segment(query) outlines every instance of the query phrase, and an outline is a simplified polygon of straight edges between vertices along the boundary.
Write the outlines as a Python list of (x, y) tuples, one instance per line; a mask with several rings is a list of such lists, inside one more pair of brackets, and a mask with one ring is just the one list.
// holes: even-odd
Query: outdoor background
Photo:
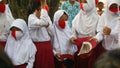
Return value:
[[(27, 11), (28, 13), (28, 6), (31, 0), (9, 0), (10, 7), (13, 15), (15, 19), (16, 18), (22, 18), (26, 20), (26, 22), (28, 17), (26, 16), (28, 16)], [(50, 8), (49, 15), (51, 19), (52, 20), (53, 20), (53, 16), (55, 11), (59, 9), (62, 2), (66, 0), (46, 0), (49, 7)], [(104, 2), (106, 6), (106, 1), (108, 0), (98, 0)]]
[[(28, 14), (27, 15), (28, 10), (28, 6), (31, 0), (9, 0), (10, 7), (13, 15), (15, 19), (16, 18), (22, 18), (26, 20), (27, 22), (27, 18)], [(60, 3), (62, 0), (46, 0), (49, 7), (50, 8), (49, 15), (51, 17), (51, 21), (53, 17), (55, 11), (59, 9)]]

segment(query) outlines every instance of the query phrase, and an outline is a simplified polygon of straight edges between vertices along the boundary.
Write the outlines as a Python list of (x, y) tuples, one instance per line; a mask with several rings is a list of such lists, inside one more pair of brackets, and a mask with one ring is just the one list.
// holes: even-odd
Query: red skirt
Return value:
[(14, 68), (26, 68), (27, 64), (23, 64), (23, 65), (14, 66)]
[(4, 48), (5, 48), (6, 42), (4, 41), (0, 41), (0, 46)]
[[(88, 37), (84, 38), (79, 38), (76, 40), (76, 44), (78, 48), (78, 50), (75, 55), (75, 68), (93, 68), (93, 65), (96, 60), (104, 51), (104, 49), (101, 44), (96, 45), (98, 44), (95, 42), (93, 41), (95, 40), (88, 41), (90, 40), (86, 38)], [(92, 50), (88, 53), (82, 54), (78, 56), (77, 55), (80, 49), (83, 42), (87, 42), (86, 41), (91, 43), (92, 45)]]
[(53, 50), (51, 49), (53, 49), (50, 41), (46, 41), (44, 42), (34, 42), (36, 46), (37, 50), (37, 52), (35, 58), (34, 68), (54, 68), (54, 59)]

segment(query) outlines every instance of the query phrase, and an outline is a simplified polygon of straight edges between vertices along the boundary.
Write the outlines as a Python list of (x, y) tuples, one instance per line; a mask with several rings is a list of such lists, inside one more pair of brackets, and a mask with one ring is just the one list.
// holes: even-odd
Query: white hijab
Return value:
[[(120, 0), (108, 0), (106, 9), (102, 16), (100, 18), (99, 23), (97, 29), (97, 33), (98, 31), (100, 35), (100, 32), (102, 36), (101, 37), (99, 36), (98, 38), (102, 38), (101, 41), (103, 38), (103, 43), (102, 43), (104, 48), (107, 50), (112, 50), (113, 49), (120, 48), (120, 45), (118, 45), (118, 38), (119, 24), (120, 23), (118, 19), (118, 15), (117, 14), (113, 14), (109, 9), (110, 6), (114, 3), (118, 4), (119, 6)], [(103, 27), (106, 26), (110, 28), (111, 28), (111, 32), (110, 35), (103, 35)]]
[(80, 11), (73, 20), (72, 25), (73, 23), (73, 32), (74, 30), (77, 31), (78, 34), (79, 35), (74, 37), (84, 37), (88, 36), (95, 35), (96, 27), (98, 19), (97, 12), (96, 14), (95, 0), (87, 0), (87, 2), (89, 6), (91, 9), (90, 10), (85, 12), (86, 11), (80, 10)]
[[(24, 20), (20, 19), (16, 19), (13, 23), (10, 28), (12, 28), (14, 26), (22, 30), (24, 35), (23, 36), (21, 39), (16, 41), (12, 36), (11, 33), (9, 34), (5, 48), (5, 52), (7, 53), (9, 57), (12, 61), (14, 65), (20, 65), (25, 63), (29, 63), (27, 64), (30, 66), (29, 64), (31, 64), (32, 67), (33, 65), (33, 63), (35, 58), (34, 57), (36, 53), (36, 48), (31, 39), (29, 35), (28, 29), (26, 24)], [(33, 57), (32, 59), (30, 58)]]
[(54, 17), (53, 29), (54, 33), (53, 46), (54, 50), (58, 53), (65, 54), (74, 54), (77, 50), (76, 46), (71, 43), (70, 40), (70, 36), (72, 35), (72, 31), (67, 24), (67, 23), (66, 21), (66, 25), (64, 29), (61, 29), (58, 24), (58, 22), (61, 16), (65, 13), (68, 14), (63, 10), (59, 10), (55, 12)]
[[(108, 0), (107, 3), (107, 5), (105, 11), (102, 15), (99, 20), (99, 24), (100, 24), (102, 25), (98, 25), (97, 30), (97, 32), (101, 31), (103, 29), (103, 25), (106, 26), (107, 26), (111, 23), (109, 22), (112, 22), (119, 17), (117, 16), (119, 15), (115, 15), (110, 12), (112, 11), (109, 11), (110, 4), (111, 5), (114, 3), (118, 4), (119, 6), (120, 0)], [(107, 25), (107, 23), (108, 23), (108, 24)]]
[(12, 23), (14, 20), (14, 19), (10, 10), (9, 5), (10, 4), (5, 4), (5, 12), (4, 13), (0, 13), (0, 30), (1, 28), (0, 33), (0, 41), (6, 41), (9, 31), (9, 28)]

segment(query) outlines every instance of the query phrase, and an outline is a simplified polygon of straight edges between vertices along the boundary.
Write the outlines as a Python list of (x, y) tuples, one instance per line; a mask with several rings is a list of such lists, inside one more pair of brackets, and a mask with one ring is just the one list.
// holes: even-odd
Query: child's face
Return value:
[(114, 4), (110, 5), (109, 10), (113, 12), (118, 12), (119, 11), (118, 6), (115, 2)]
[(39, 19), (41, 15), (41, 6), (35, 10), (36, 15)]
[(99, 4), (98, 7), (99, 9), (103, 9), (104, 5), (103, 7), (103, 4)]
[(68, 20), (68, 16), (65, 14), (64, 14), (60, 17), (59, 21), (67, 21)]
[(16, 27), (12, 27), (11, 30), (11, 31), (16, 30), (16, 31), (20, 31), (22, 30)]
[(114, 3), (115, 4), (113, 4), (108, 8), (117, 8), (118, 6), (118, 5)]

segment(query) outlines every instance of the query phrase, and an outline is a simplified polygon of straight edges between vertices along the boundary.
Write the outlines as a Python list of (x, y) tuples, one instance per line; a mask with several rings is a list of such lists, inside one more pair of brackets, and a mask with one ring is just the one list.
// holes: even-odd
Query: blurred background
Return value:
[[(11, 10), (14, 17), (15, 18), (22, 18), (26, 20), (27, 22), (27, 18), (28, 6), (31, 1), (32, 0), (8, 0), (8, 2), (10, 5)], [(46, 0), (49, 7), (49, 14), (51, 18), (52, 21), (54, 13), (54, 12), (59, 9), (60, 9), (60, 6), (62, 2), (67, 1), (65, 0)], [(108, 0), (98, 0), (104, 2), (106, 6), (106, 1)]]

